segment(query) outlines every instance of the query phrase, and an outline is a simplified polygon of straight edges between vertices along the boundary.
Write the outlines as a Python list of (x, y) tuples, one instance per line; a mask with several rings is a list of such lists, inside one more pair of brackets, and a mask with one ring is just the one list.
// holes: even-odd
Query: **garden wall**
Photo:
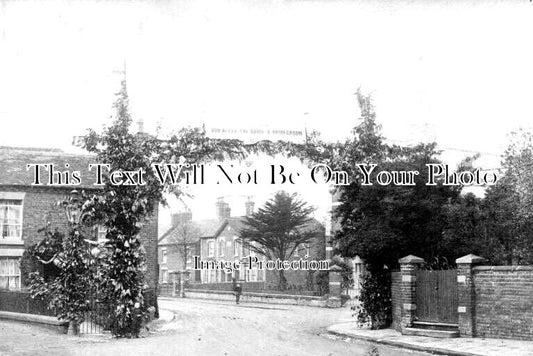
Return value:
[[(259, 303), (294, 305), (298, 305), (322, 307), (326, 307), (327, 300), (325, 298), (301, 295), (276, 294), (243, 292), (240, 299), (242, 303), (250, 302)], [(235, 296), (233, 292), (225, 291), (204, 290), (192, 289), (185, 289), (185, 298), (208, 299), (235, 301)]]
[(500, 338), (507, 338), (533, 340), (533, 266), (479, 266), (473, 268), (473, 278), (475, 302), (474, 317), (474, 336)]
[[(457, 265), (458, 311), (458, 329), (461, 336), (529, 340), (533, 340), (533, 266), (475, 266), (483, 262), (483, 258), (473, 255), (467, 255), (456, 260)], [(408, 256), (400, 260), (412, 260), (417, 262), (404, 262), (401, 272), (392, 274), (392, 305), (393, 327), (397, 330), (401, 331), (412, 326), (417, 319), (417, 310), (416, 271), (424, 261), (415, 256)]]
[(392, 306), (393, 321), (391, 327), (398, 331), (401, 331), (399, 320), (401, 319), (401, 282), (402, 278), (401, 276), (401, 272), (391, 272), (391, 279), (392, 284), (391, 288)]

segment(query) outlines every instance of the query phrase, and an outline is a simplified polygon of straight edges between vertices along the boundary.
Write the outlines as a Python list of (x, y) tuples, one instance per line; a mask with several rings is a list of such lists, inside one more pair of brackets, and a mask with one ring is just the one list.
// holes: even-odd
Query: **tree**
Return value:
[[(427, 163), (440, 163), (435, 144), (420, 144), (414, 147), (402, 147), (385, 143), (378, 125), (371, 98), (358, 91), (357, 94), (362, 116), (359, 125), (354, 128), (352, 137), (345, 142), (333, 157), (336, 164), (348, 172), (353, 179), (349, 185), (338, 187), (339, 205), (334, 214), (340, 223), (340, 228), (333, 238), (336, 243), (336, 253), (340, 253), (342, 257), (354, 257), (358, 255), (366, 261), (369, 274), (365, 279), (360, 298), (362, 309), (359, 314), (360, 318), (371, 320), (373, 328), (382, 328), (389, 324), (391, 307), (390, 286), (390, 270), (397, 266), (398, 259), (409, 254), (414, 254), (429, 261), (442, 256), (441, 239), (446, 223), (446, 207), (457, 200), (460, 194), (460, 189), (447, 186), (426, 186), (427, 178)], [(419, 171), (411, 185), (400, 185), (396, 184), (378, 185), (375, 178), (382, 171)], [(363, 185), (363, 175), (356, 164), (377, 164), (371, 175), (372, 185)]]
[(186, 271), (187, 267), (187, 261), (192, 255), (191, 246), (198, 241), (201, 236), (201, 230), (193, 221), (189, 220), (184, 220), (186, 221), (181, 221), (173, 231), (171, 236), (169, 236), (168, 242), (175, 247), (182, 261), (182, 270)]
[[(371, 175), (373, 183), (377, 174), (382, 171), (418, 171), (419, 175), (415, 176), (413, 185), (403, 186), (394, 184), (382, 185), (375, 183), (369, 186), (364, 186), (359, 175), (349, 186), (342, 187), (340, 191), (340, 205), (335, 214), (340, 220), (341, 227), (334, 237), (337, 242), (338, 250), (343, 256), (352, 257), (358, 255), (368, 263), (370, 269), (382, 269), (385, 264), (390, 268), (395, 267), (399, 258), (409, 254), (414, 254), (428, 260), (441, 256), (440, 243), (446, 222), (445, 207), (459, 198), (459, 189), (440, 185), (426, 187), (427, 177), (426, 163), (439, 163), (434, 144), (421, 144), (414, 147), (382, 146), (383, 153), (368, 153), (379, 160), (371, 162), (378, 165)], [(371, 131), (364, 135), (360, 135), (359, 140), (354, 142), (358, 147), (369, 147), (363, 141), (375, 139), (380, 133)], [(365, 155), (361, 150), (353, 149), (358, 156)], [(376, 149), (381, 146), (373, 145)]]
[(533, 233), (530, 227), (533, 225), (533, 134), (527, 130), (521, 129), (510, 134), (510, 142), (503, 156), (502, 165), (503, 174), (495, 185), (488, 188), (482, 205), (486, 221), (483, 228), (487, 235), (486, 247), (485, 252), (482, 256), (488, 258), (492, 264), (516, 264), (520, 263), (527, 264), (533, 263)]
[[(239, 233), (241, 243), (247, 248), (257, 253), (270, 259), (278, 259), (282, 261), (287, 260), (294, 252), (300, 244), (308, 243), (316, 234), (315, 230), (309, 228), (309, 224), (312, 219), (309, 215), (315, 210), (305, 202), (300, 200), (297, 194), (291, 194), (281, 191), (276, 193), (272, 199), (266, 202), (264, 206), (250, 216), (245, 218), (243, 228)], [(279, 269), (278, 289), (285, 290), (287, 285), (283, 270)]]
[(482, 198), (477, 197), (471, 193), (458, 197), (454, 204), (448, 204), (444, 207), (445, 211), (446, 221), (445, 227), (443, 231), (440, 247), (442, 254), (454, 257), (460, 257), (469, 254), (475, 254), (492, 260), (489, 255), (493, 248), (490, 237), (487, 230), (487, 214), (486, 210), (487, 206)]
[(486, 220), (486, 228), (488, 239), (486, 246), (485, 253), (479, 255), (488, 259), (492, 264), (501, 265), (511, 265), (525, 259), (527, 250), (533, 251), (530, 247), (528, 250), (526, 245), (528, 233), (526, 229), (524, 217), (520, 215), (520, 198), (517, 191), (514, 188), (505, 178), (488, 189), (482, 205)]

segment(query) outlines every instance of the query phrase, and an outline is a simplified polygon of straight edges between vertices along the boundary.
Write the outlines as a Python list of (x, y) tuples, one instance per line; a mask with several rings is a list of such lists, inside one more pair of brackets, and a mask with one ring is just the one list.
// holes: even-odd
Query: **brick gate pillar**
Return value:
[(459, 332), (461, 336), (466, 336), (471, 337), (475, 336), (475, 293), (473, 277), (473, 266), (482, 263), (486, 260), (481, 257), (471, 254), (456, 259), (457, 269), (458, 304), (458, 316)]
[(329, 272), (329, 296), (325, 306), (332, 308), (340, 307), (342, 303), (341, 298), (342, 290), (341, 286), (342, 278), (341, 271), (342, 273), (342, 268), (336, 265), (330, 267)]
[(400, 326), (402, 330), (407, 327), (411, 327), (416, 313), (416, 273), (420, 265), (425, 264), (425, 261), (421, 258), (411, 255), (399, 259), (402, 280), (401, 281), (400, 295), (401, 307), (401, 315)]

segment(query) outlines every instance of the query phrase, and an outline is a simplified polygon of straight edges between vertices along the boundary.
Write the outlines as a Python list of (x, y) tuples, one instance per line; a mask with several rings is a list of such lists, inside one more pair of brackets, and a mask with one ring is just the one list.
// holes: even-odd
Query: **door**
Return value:
[(458, 314), (457, 310), (458, 304), (457, 277), (457, 271), (453, 270), (421, 270), (417, 272), (416, 284), (417, 304), (417, 316), (419, 321), (447, 323), (458, 324)]

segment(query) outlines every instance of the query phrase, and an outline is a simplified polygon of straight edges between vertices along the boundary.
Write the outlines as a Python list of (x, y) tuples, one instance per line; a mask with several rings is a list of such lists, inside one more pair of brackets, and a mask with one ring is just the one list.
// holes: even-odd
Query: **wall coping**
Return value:
[(68, 321), (58, 319), (57, 317), (47, 316), (34, 314), (20, 313), (16, 312), (0, 311), (0, 319), (5, 319), (19, 321), (35, 323), (50, 325), (55, 326), (62, 326), (70, 324)]
[(511, 271), (509, 272), (518, 271), (533, 271), (533, 266), (531, 265), (509, 265), (505, 266), (475, 266), (473, 269), (476, 271)]
[[(293, 299), (316, 300), (323, 300), (326, 298), (322, 297), (310, 296), (302, 295), (280, 294), (257, 293), (251, 292), (243, 292), (240, 296), (252, 296), (269, 298), (276, 299)], [(189, 292), (194, 293), (218, 294), (229, 295), (234, 295), (233, 291), (206, 290), (200, 289), (192, 289), (184, 288), (185, 293)]]

